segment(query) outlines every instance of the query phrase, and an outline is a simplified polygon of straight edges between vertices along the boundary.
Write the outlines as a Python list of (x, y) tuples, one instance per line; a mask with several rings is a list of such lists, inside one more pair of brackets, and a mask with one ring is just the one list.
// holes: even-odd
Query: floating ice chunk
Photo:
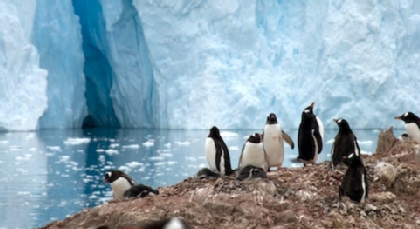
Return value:
[(150, 159), (148, 160), (157, 161), (162, 160), (165, 158), (162, 156), (153, 156), (148, 158)]
[(372, 144), (374, 143), (370, 140), (362, 141), (358, 140), (358, 144), (360, 145), (365, 144)]
[(53, 151), (60, 151), (61, 150), (60, 146), (47, 146), (47, 148)]
[(101, 155), (98, 157), (98, 161), (102, 163), (105, 163), (105, 156)]
[(131, 144), (133, 145), (128, 145), (122, 146), (122, 148), (129, 149), (139, 149), (140, 146), (137, 144)]
[(363, 155), (371, 155), (374, 153), (366, 151), (362, 150), (360, 150), (360, 154)]
[(229, 146), (229, 150), (233, 151), (237, 151), (238, 150), (238, 146), (231, 146), (230, 148)]
[(8, 144), (10, 142), (6, 140), (2, 140), (4, 141), (0, 141), (0, 144)]
[(334, 139), (331, 139), (327, 141), (327, 144), (331, 144), (334, 143)]
[(203, 168), (207, 167), (207, 165), (203, 163), (202, 163), (198, 165), (199, 168)]
[(127, 172), (127, 173), (131, 171), (132, 169), (127, 166), (123, 165), (118, 168), (119, 170)]
[(105, 149), (97, 149), (96, 152), (105, 152)]
[(59, 161), (57, 162), (68, 162), (70, 158), (69, 156), (59, 156)]
[(187, 157), (189, 156), (185, 157), (186, 160), (191, 161), (196, 161), (197, 159), (193, 157)]
[(109, 147), (110, 148), (115, 148), (119, 147), (120, 144), (118, 143), (111, 143)]
[(220, 134), (222, 137), (237, 137), (238, 135), (237, 133), (233, 132), (225, 131), (221, 131)]
[(160, 156), (167, 157), (173, 157), (174, 155), (170, 153), (161, 153)]
[(171, 143), (167, 143), (163, 145), (168, 149), (170, 149), (172, 145)]
[(168, 165), (173, 165), (179, 162), (173, 161), (169, 161), (165, 163)]
[(109, 150), (105, 150), (105, 153), (110, 156), (115, 155), (119, 155), (119, 151), (118, 150), (108, 149)]
[(29, 148), (31, 149), (27, 149), (30, 151), (36, 151), (36, 148)]
[(154, 140), (152, 139), (150, 139), (146, 142), (142, 143), (143, 146), (148, 147), (152, 147), (154, 144)]
[(127, 166), (131, 168), (134, 168), (142, 165), (144, 164), (139, 162), (133, 161), (125, 164), (127, 165)]
[(89, 138), (68, 138), (65, 142), (64, 140), (64, 144), (72, 144), (70, 145), (81, 144), (90, 143), (91, 141), (91, 139)]
[(18, 190), (17, 195), (22, 196), (29, 196), (31, 193), (28, 191), (19, 191)]
[(175, 141), (174, 143), (178, 145), (181, 145), (186, 146), (190, 145), (190, 142), (186, 141), (185, 142)]

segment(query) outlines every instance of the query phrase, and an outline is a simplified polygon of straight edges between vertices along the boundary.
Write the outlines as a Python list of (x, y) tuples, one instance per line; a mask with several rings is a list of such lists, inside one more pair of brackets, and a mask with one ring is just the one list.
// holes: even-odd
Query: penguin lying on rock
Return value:
[(236, 179), (240, 181), (241, 181), (248, 178), (259, 178), (257, 177), (264, 178), (268, 178), (264, 169), (250, 165), (249, 165), (242, 168), (237, 172), (237, 176)]
[(105, 173), (105, 176), (103, 182), (106, 183), (110, 183), (114, 199), (119, 200), (124, 200), (125, 197), (131, 198), (142, 197), (148, 196), (151, 192), (152, 193), (158, 196), (159, 192), (158, 190), (154, 190), (150, 187), (142, 184), (136, 184), (131, 177), (122, 171), (118, 170), (110, 170)]
[[(120, 227), (118, 228), (121, 229), (194, 229), (184, 221), (182, 219), (175, 217), (171, 217), (173, 218), (167, 218), (149, 223), (144, 224), (139, 226), (133, 225), (128, 225)], [(96, 227), (90, 229), (110, 229), (112, 228), (107, 225), (103, 225)]]

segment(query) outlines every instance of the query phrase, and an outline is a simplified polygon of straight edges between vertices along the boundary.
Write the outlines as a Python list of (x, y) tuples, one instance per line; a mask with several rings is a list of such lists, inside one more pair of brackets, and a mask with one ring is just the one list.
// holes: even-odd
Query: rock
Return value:
[(381, 130), (379, 136), (377, 143), (377, 147), (375, 153), (376, 154), (380, 153), (385, 152), (391, 148), (394, 144), (396, 141), (400, 141), (394, 136), (393, 127), (390, 127), (389, 129), (385, 131)]
[(285, 210), (283, 211), (278, 213), (275, 219), (275, 223), (278, 224), (284, 224), (293, 223), (297, 222), (297, 218), (298, 219), (295, 212), (291, 210)]
[(377, 202), (381, 204), (393, 203), (396, 197), (392, 192), (387, 191), (385, 192), (380, 192), (371, 194), (369, 198), (372, 202)]
[(375, 166), (374, 171), (376, 175), (382, 183), (384, 183), (387, 187), (391, 187), (397, 176), (398, 172), (396, 168), (391, 164), (382, 162), (380, 162)]

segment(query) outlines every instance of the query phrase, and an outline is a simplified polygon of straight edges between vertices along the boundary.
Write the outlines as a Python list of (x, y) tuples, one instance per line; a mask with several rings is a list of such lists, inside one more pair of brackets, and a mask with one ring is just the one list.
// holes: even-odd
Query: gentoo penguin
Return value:
[(323, 127), (322, 123), (318, 117), (313, 113), (313, 108), (315, 103), (313, 102), (310, 106), (306, 107), (303, 111), (301, 117), (301, 122), (299, 126), (298, 133), (298, 147), (299, 155), (297, 159), (298, 162), (304, 163), (304, 167), (307, 164), (313, 164), (317, 162), (318, 158), (318, 154), (322, 152), (323, 146)]
[[(270, 167), (275, 166), (279, 169), (281, 168), (284, 158), (284, 140), (283, 135), (285, 134), (277, 120), (277, 116), (273, 113), (270, 113), (267, 117), (266, 123), (264, 127), (263, 134), (263, 148), (267, 155), (270, 163)], [(288, 142), (293, 150), (294, 144), (290, 137), (289, 138), (291, 142)]]
[(420, 118), (415, 115), (415, 114), (411, 112), (407, 112), (403, 114), (404, 115), (394, 117), (394, 119), (401, 120), (405, 122), (405, 127), (407, 131), (409, 138), (417, 143), (420, 143)]
[(351, 161), (349, 166), (345, 174), (339, 187), (339, 197), (340, 201), (343, 196), (348, 197), (355, 202), (364, 203), (366, 198), (368, 198), (368, 193), (369, 187), (367, 177), (367, 172), (365, 167), (361, 159), (361, 157), (354, 154), (352, 154), (345, 158)]
[(409, 134), (403, 133), (401, 136), (402, 141), (408, 142), (410, 139), (408, 135)]
[[(176, 217), (171, 217), (173, 218), (166, 218), (152, 222), (141, 225), (127, 225), (119, 227), (119, 229), (191, 229), (193, 228), (186, 223), (186, 222), (181, 219)], [(102, 225), (102, 226), (97, 227), (94, 229), (110, 229), (110, 227), (106, 225)]]
[(252, 165), (249, 165), (242, 167), (239, 169), (238, 170), (236, 179), (241, 181), (247, 178), (256, 178), (258, 177), (263, 178), (267, 178), (266, 171), (265, 172), (262, 168), (253, 166)]
[(132, 186), (129, 190), (125, 191), (124, 196), (125, 197), (130, 198), (134, 198), (138, 197), (142, 198), (147, 196), (151, 193), (153, 193), (155, 195), (159, 195), (159, 191), (157, 190), (152, 189), (151, 187), (143, 184), (139, 184)]
[(205, 143), (205, 150), (210, 170), (222, 176), (226, 175), (228, 176), (234, 172), (231, 167), (231, 165), (228, 147), (223, 140), (217, 127), (213, 126), (210, 131)]
[(249, 165), (259, 168), (260, 168), (267, 172), (269, 168), (270, 163), (267, 155), (263, 148), (262, 135), (257, 133), (253, 134), (255, 135), (250, 135), (247, 140), (243, 145), (242, 152), (239, 159), (238, 165), (238, 169)]
[(220, 176), (219, 173), (217, 173), (207, 168), (202, 168), (204, 169), (200, 169), (195, 175), (197, 177), (203, 178), (210, 177), (218, 177)]
[(105, 176), (103, 182), (105, 183), (109, 182), (111, 186), (113, 194), (114, 199), (121, 200), (125, 199), (124, 198), (124, 193), (135, 185), (135, 183), (132, 178), (122, 171), (118, 170), (110, 170), (105, 173)]
[(333, 143), (331, 152), (332, 158), (332, 164), (333, 170), (338, 164), (343, 163), (347, 166), (349, 165), (350, 161), (346, 160), (343, 160), (343, 156), (347, 157), (353, 153), (358, 156), (360, 156), (360, 148), (358, 143), (357, 138), (354, 134), (348, 123), (345, 119), (333, 119), (334, 122), (338, 124), (339, 130), (337, 134), (334, 139), (334, 143)]

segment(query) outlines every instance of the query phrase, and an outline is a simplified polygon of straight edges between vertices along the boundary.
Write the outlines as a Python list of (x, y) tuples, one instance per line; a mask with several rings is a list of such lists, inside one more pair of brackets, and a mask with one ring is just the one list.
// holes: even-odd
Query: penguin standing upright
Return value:
[(231, 175), (234, 171), (231, 167), (229, 152), (228, 148), (221, 136), (218, 128), (215, 126), (211, 128), (208, 136), (205, 143), (205, 150), (209, 167), (211, 171), (221, 176), (227, 175), (227, 176)]
[(249, 165), (253, 166), (257, 168), (260, 168), (267, 172), (269, 168), (269, 161), (268, 157), (263, 148), (262, 135), (255, 133), (254, 135), (250, 135), (247, 140), (243, 145), (242, 152), (239, 159), (238, 165), (238, 169), (240, 169)]
[(348, 197), (355, 202), (364, 203), (366, 198), (368, 198), (368, 194), (369, 188), (367, 177), (367, 172), (365, 167), (362, 161), (360, 156), (352, 154), (344, 158), (350, 160), (349, 166), (345, 174), (339, 187), (339, 197), (340, 201), (343, 196)]
[(339, 131), (335, 137), (331, 152), (332, 158), (332, 165), (333, 169), (341, 163), (343, 163), (348, 166), (350, 161), (342, 158), (347, 157), (352, 154), (355, 154), (356, 156), (360, 156), (360, 148), (358, 143), (357, 138), (354, 134), (348, 123), (345, 119), (333, 119), (333, 121), (339, 125)]
[(118, 170), (110, 170), (105, 173), (105, 176), (103, 182), (105, 183), (109, 182), (111, 186), (114, 199), (119, 200), (123, 200), (124, 198), (124, 193), (135, 185), (135, 183), (132, 178), (122, 171)]
[(403, 114), (404, 115), (394, 117), (394, 119), (401, 120), (405, 122), (405, 129), (406, 127), (408, 137), (412, 140), (417, 143), (420, 143), (420, 118), (417, 116), (412, 112), (407, 112)]
[[(270, 113), (265, 124), (263, 132), (263, 148), (267, 155), (271, 167), (275, 166), (280, 169), (284, 160), (284, 136), (285, 134), (277, 120), (277, 116), (273, 113)], [(290, 143), (288, 142), (293, 150), (294, 144), (289, 136)]]
[(313, 164), (317, 162), (318, 158), (318, 154), (322, 152), (323, 146), (323, 127), (322, 123), (318, 117), (313, 113), (313, 108), (315, 103), (313, 102), (310, 106), (306, 107), (303, 111), (301, 117), (301, 122), (299, 126), (298, 133), (298, 147), (299, 155), (296, 161), (303, 163), (305, 167), (307, 163), (308, 164)]

